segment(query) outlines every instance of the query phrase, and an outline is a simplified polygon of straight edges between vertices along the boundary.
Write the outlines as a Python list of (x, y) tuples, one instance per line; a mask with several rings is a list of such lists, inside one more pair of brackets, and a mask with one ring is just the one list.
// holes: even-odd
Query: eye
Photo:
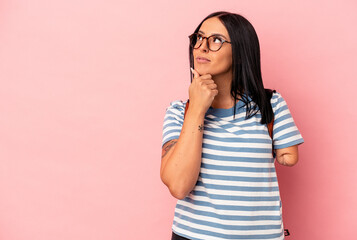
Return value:
[[(222, 39), (218, 37), (214, 37), (213, 40), (215, 43), (221, 43), (224, 41)], [(215, 41), (218, 40), (218, 42)]]

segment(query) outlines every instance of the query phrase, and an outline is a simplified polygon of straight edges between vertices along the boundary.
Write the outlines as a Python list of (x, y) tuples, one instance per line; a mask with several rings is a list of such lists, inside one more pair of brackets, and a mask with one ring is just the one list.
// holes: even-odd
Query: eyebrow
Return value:
[[(218, 33), (212, 33), (213, 34), (211, 35), (220, 36), (226, 39), (227, 40), (229, 39), (227, 38), (223, 35)], [(203, 31), (199, 30), (198, 33), (206, 34), (203, 32)]]

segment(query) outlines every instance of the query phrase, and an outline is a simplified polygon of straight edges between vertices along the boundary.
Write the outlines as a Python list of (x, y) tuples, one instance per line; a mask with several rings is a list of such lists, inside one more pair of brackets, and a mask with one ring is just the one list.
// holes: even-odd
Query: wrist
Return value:
[(189, 106), (187, 110), (186, 116), (187, 115), (192, 116), (196, 118), (202, 119), (202, 121), (205, 117), (206, 111), (205, 113), (202, 109), (198, 109), (191, 106)]

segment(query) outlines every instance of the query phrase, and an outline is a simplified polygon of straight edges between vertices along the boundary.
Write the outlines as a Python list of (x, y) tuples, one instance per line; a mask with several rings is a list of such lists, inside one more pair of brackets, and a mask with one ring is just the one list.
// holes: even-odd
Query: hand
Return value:
[(205, 114), (212, 103), (214, 99), (214, 98), (218, 93), (217, 86), (212, 79), (212, 77), (210, 74), (206, 74), (201, 76), (197, 71), (191, 68), (191, 70), (194, 76), (191, 84), (189, 88), (189, 92), (190, 106), (189, 108), (192, 108), (201, 113)]

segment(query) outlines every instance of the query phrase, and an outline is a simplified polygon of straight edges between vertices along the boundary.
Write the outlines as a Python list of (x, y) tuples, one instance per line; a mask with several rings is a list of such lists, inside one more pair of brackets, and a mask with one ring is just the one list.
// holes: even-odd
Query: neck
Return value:
[(212, 75), (212, 78), (217, 86), (218, 93), (215, 97), (211, 105), (211, 107), (216, 108), (226, 108), (224, 109), (232, 108), (234, 105), (234, 100), (230, 93), (231, 89), (232, 76), (232, 72), (230, 69), (230, 71), (217, 75)]

